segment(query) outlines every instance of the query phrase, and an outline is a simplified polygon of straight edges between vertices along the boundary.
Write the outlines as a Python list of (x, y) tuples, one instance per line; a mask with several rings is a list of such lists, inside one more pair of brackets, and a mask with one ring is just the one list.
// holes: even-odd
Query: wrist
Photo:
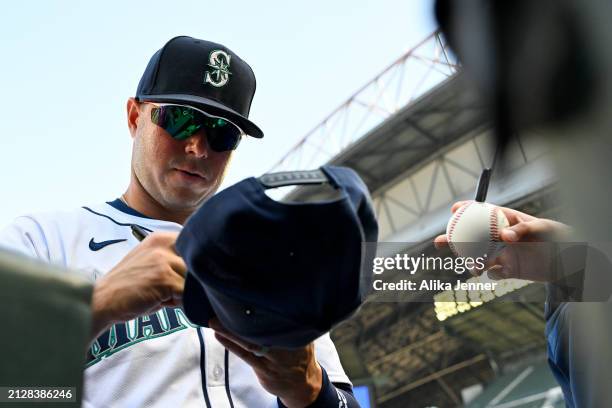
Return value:
[(287, 397), (279, 397), (283, 405), (288, 408), (305, 408), (312, 404), (318, 397), (322, 388), (323, 380), (323, 375), (321, 366), (315, 361), (313, 361), (313, 365), (307, 370), (304, 382), (298, 387), (291, 390), (291, 395)]
[(90, 339), (93, 340), (113, 324), (114, 322), (108, 311), (107, 305), (108, 303), (108, 298), (103, 280), (94, 286), (91, 303), (92, 321)]

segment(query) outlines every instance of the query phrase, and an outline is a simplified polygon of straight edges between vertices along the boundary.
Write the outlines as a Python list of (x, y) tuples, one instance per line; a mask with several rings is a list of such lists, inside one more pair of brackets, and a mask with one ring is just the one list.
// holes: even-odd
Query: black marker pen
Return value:
[(134, 224), (129, 225), (131, 226), (132, 234), (140, 241), (144, 240), (145, 237), (149, 234), (146, 230), (139, 226)]

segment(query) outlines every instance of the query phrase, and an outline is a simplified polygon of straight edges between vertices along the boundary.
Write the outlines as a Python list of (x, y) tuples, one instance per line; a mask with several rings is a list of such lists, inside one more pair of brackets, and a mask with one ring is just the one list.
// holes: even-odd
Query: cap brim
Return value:
[(210, 319), (216, 316), (208, 297), (201, 284), (193, 274), (188, 271), (185, 282), (183, 297), (183, 309), (187, 317), (191, 322), (200, 326), (207, 327)]
[(256, 125), (247, 118), (237, 112), (218, 102), (210, 99), (191, 95), (177, 94), (166, 94), (162, 95), (146, 95), (136, 96), (136, 99), (140, 101), (161, 102), (168, 102), (181, 103), (203, 108), (203, 110), (213, 115), (226, 118), (237, 124), (247, 135), (257, 138), (263, 138), (264, 134)]

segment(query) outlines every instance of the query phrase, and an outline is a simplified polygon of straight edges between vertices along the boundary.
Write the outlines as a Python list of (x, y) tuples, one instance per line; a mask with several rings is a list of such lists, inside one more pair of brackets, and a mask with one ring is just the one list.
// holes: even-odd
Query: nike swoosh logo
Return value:
[(125, 241), (127, 241), (127, 239), (122, 239), (108, 240), (99, 242), (95, 242), (93, 237), (89, 242), (89, 249), (92, 251), (98, 251), (106, 247), (107, 246), (117, 243)]

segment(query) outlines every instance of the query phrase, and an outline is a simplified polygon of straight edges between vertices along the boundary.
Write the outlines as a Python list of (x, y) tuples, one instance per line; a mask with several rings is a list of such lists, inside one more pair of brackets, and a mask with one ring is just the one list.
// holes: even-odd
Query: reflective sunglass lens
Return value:
[(151, 114), (151, 119), (153, 123), (161, 127), (169, 133), (173, 138), (181, 140), (187, 139), (194, 134), (201, 128), (201, 124), (197, 123), (194, 119), (195, 119), (194, 111), (189, 108), (185, 108), (177, 106), (160, 106), (152, 109)]
[(233, 131), (231, 126), (226, 128), (214, 129), (210, 129), (207, 134), (210, 147), (214, 150), (218, 152), (228, 151), (236, 149), (241, 139), (241, 134), (237, 131)]
[(191, 108), (174, 105), (155, 106), (151, 111), (151, 121), (162, 128), (169, 133), (172, 138), (179, 140), (185, 140), (198, 132), (201, 128), (205, 128), (209, 144), (212, 149), (217, 152), (227, 151), (236, 149), (241, 139), (241, 130), (228, 121), (222, 118), (211, 117)]

